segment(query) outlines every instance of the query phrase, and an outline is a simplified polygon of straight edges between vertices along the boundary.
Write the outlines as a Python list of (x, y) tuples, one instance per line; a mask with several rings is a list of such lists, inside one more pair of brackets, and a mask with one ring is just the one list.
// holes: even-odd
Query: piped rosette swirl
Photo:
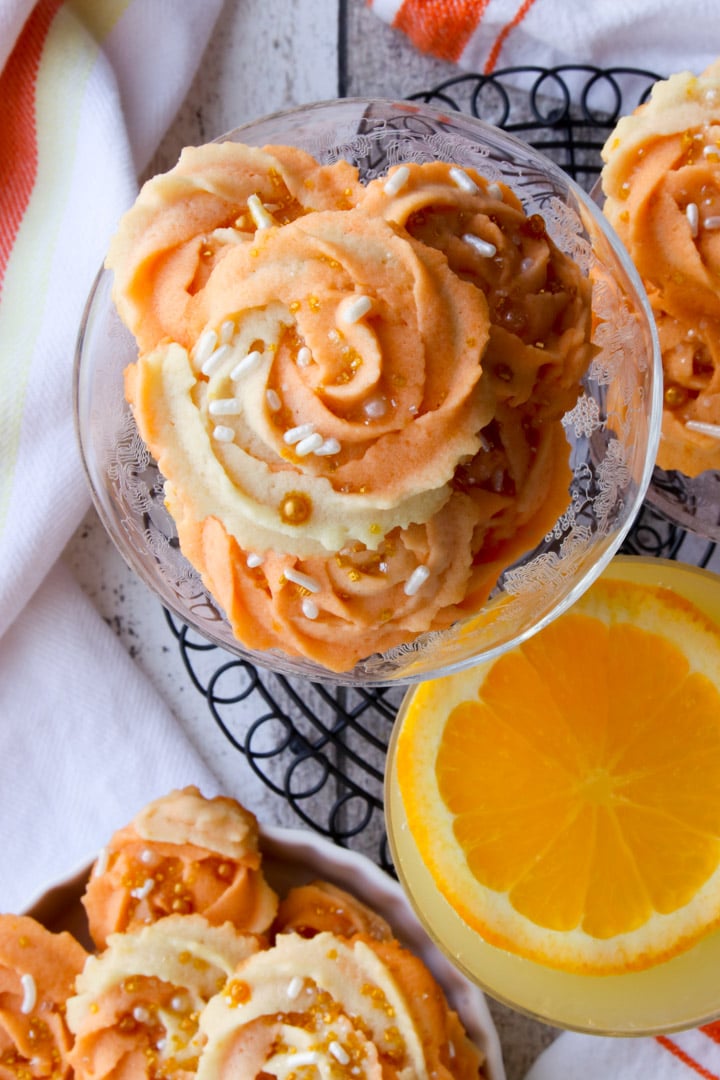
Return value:
[(83, 947), (68, 933), (52, 933), (31, 917), (2, 914), (0, 920), (0, 1080), (65, 1080), (72, 1074), (69, 1059), (73, 1039), (66, 1023), (65, 1007), (68, 996), (72, 993), (76, 976), (83, 970), (87, 955)]
[(293, 934), (279, 936), (274, 946), (241, 964), (224, 990), (213, 998), (202, 1014), (200, 1025), (206, 1040), (198, 1065), (197, 1080), (223, 1080), (230, 1077), (299, 1076), (304, 1068), (312, 1067), (316, 1076), (346, 1075), (376, 1080), (386, 1077), (408, 1080), (435, 1077), (439, 1080), (476, 1080), (481, 1073), (481, 1056), (467, 1038), (458, 1019), (422, 962), (395, 941), (381, 942), (359, 936), (347, 939), (325, 931), (308, 940)]
[(236, 801), (222, 796), (205, 799), (195, 787), (186, 787), (155, 800), (142, 809), (131, 822), (114, 833), (96, 861), (82, 899), (92, 939), (98, 948), (104, 948), (110, 935), (139, 929), (174, 914), (201, 914), (212, 926), (228, 922), (244, 933), (262, 934), (269, 929), (277, 910), (277, 896), (264, 879), (256, 818)]
[(380, 940), (390, 940), (394, 936), (389, 924), (373, 910), (345, 890), (341, 889), (329, 882), (317, 880), (290, 889), (280, 903), (273, 930), (278, 934), (292, 932), (308, 938), (325, 930), (344, 937), (351, 937), (359, 933)]
[(197, 299), (216, 264), (235, 246), (251, 243), (259, 230), (286, 223), (313, 210), (351, 207), (361, 192), (356, 170), (342, 160), (329, 167), (321, 167), (311, 155), (289, 146), (258, 148), (231, 142), (185, 148), (173, 170), (147, 180), (111, 244), (107, 260), (116, 273), (114, 298), (123, 320), (136, 336), (142, 351), (167, 338), (191, 345), (192, 317)]
[(94, 1078), (171, 1076), (184, 1080), (194, 1077), (204, 1041), (199, 1031), (199, 1018), (208, 1001), (221, 990), (237, 966), (261, 947), (261, 941), (252, 935), (241, 935), (230, 923), (212, 927), (203, 916), (176, 914), (137, 931), (109, 935), (106, 950), (89, 958), (76, 981), (75, 993), (67, 1002), (67, 1020), (75, 1040), (69, 1059), (77, 1076)]
[(603, 148), (602, 186), (606, 197), (604, 212), (626, 246), (646, 288), (657, 324), (665, 378), (663, 426), (657, 462), (663, 469), (678, 469), (691, 477), (720, 463), (720, 62), (698, 77), (684, 71), (654, 85), (650, 99), (631, 115), (621, 118)]
[[(573, 403), (591, 354), (589, 285), (576, 266), (556, 249), (539, 220), (528, 218), (508, 189), (489, 185), (478, 174), (439, 164), (403, 167), (364, 188), (335, 179), (310, 185), (317, 198), (279, 220), (277, 212), (236, 243), (227, 242), (179, 308), (149, 275), (135, 274), (132, 296), (140, 356), (126, 371), (126, 392), (140, 432), (165, 479), (166, 504), (176, 523), (181, 548), (225, 612), (236, 636), (247, 647), (309, 657), (332, 671), (350, 671), (360, 660), (452, 624), (482, 606), (503, 568), (536, 543), (568, 505), (568, 450), (559, 419)], [(110, 250), (120, 313), (127, 305), (128, 264), (152, 266), (131, 217)], [(174, 259), (162, 196), (164, 178), (156, 178), (151, 198), (139, 196), (149, 232), (156, 213), (162, 227), (164, 261)], [(277, 147), (259, 153), (291, 156)], [(175, 288), (188, 292), (178, 272)]]

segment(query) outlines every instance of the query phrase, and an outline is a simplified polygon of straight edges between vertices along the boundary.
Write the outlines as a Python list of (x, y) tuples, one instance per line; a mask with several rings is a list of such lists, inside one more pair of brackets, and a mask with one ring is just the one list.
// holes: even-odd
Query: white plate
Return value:
[[(388, 921), (399, 940), (421, 958), (432, 973), (461, 1019), (469, 1035), (486, 1055), (486, 1067), (490, 1080), (506, 1080), (498, 1036), (483, 994), (460, 973), (436, 948), (414, 914), (400, 886), (366, 857), (342, 848), (309, 831), (272, 828), (261, 828), (261, 846), (264, 855), (263, 866), (268, 881), (282, 895), (291, 887), (319, 878), (329, 881), (351, 892)], [(45, 890), (25, 911), (53, 931), (68, 930), (90, 949), (84, 910), (80, 902), (91, 867), (87, 864), (76, 872)]]

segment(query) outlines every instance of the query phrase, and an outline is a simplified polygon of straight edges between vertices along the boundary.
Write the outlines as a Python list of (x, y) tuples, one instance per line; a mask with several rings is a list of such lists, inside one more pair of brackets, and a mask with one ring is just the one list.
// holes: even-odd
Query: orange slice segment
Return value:
[(720, 924), (720, 629), (691, 603), (668, 589), (603, 578), (568, 612), (523, 645), (482, 666), (418, 686), (407, 699), (397, 741), (397, 778), (410, 832), (440, 891), (465, 921), (490, 942), (550, 966), (574, 972), (616, 973), (642, 969), (679, 953)]

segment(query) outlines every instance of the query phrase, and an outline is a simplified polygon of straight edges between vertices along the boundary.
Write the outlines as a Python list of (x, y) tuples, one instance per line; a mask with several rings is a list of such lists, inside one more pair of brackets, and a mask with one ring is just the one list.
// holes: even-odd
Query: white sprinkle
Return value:
[(720, 439), (720, 425), (712, 424), (698, 421), (688, 420), (685, 424), (686, 428), (692, 431), (710, 436), (711, 437)]
[(146, 865), (152, 865), (156, 863), (158, 856), (152, 849), (146, 848), (140, 853), (140, 861)]
[(324, 441), (323, 436), (319, 433), (313, 432), (298, 442), (295, 447), (295, 451), (298, 456), (305, 456), (315, 452), (322, 447)]
[(231, 346), (228, 344), (223, 344), (212, 353), (202, 365), (201, 370), (204, 375), (211, 377), (219, 368), (231, 352)]
[(136, 1006), (132, 1012), (133, 1018), (139, 1023), (147, 1023), (150, 1019), (151, 1014), (149, 1010), (142, 1006)]
[(203, 365), (213, 352), (217, 343), (217, 335), (215, 331), (208, 329), (201, 334), (196, 343), (193, 352), (195, 363), (199, 366)]
[(702, 221), (703, 228), (710, 231), (720, 229), (720, 216), (708, 216)]
[(469, 193), (479, 193), (479, 189), (477, 185), (465, 171), (456, 167), (454, 167), (449, 170), (450, 177), (455, 185), (462, 190)]
[(340, 1064), (344, 1065), (348, 1064), (350, 1060), (350, 1056), (341, 1044), (337, 1040), (333, 1040), (328, 1047), (330, 1053)]
[(170, 1002), (171, 1007), (175, 1012), (186, 1011), (188, 1006), (188, 1000), (182, 995), (178, 994), (173, 997)]
[(35, 1007), (37, 999), (37, 990), (34, 978), (31, 974), (22, 974), (20, 980), (23, 990), (23, 1000), (21, 1004), (21, 1012), (26, 1015), (30, 1013)]
[(315, 620), (319, 614), (319, 610), (317, 604), (309, 597), (304, 597), (301, 605), (302, 611), (305, 617), (311, 620)]
[(336, 344), (341, 341), (341, 334), (335, 327), (328, 332), (327, 336), (330, 341)]
[(503, 468), (497, 468), (494, 472), (491, 478), (491, 484), (494, 491), (498, 493), (502, 492), (505, 481), (505, 476)]
[(718, 100), (718, 89), (715, 87), (710, 87), (705, 90), (704, 97), (706, 104), (714, 105)]
[(272, 387), (266, 391), (266, 399), (269, 409), (274, 412), (278, 411), (281, 407), (281, 400), (277, 392)]
[(213, 431), (213, 437), (216, 441), (220, 442), (231, 443), (234, 439), (235, 433), (233, 428), (222, 425), (217, 425)]
[(130, 890), (130, 896), (138, 900), (145, 900), (155, 885), (155, 882), (153, 878), (147, 878), (141, 887)]
[(497, 182), (492, 182), (494, 183), (489, 184), (486, 190), (488, 195), (495, 199), (502, 201), (504, 200), (503, 191), (501, 187)]
[(249, 353), (236, 364), (230, 374), (231, 379), (235, 380), (258, 367), (262, 359), (262, 355), (258, 350), (254, 350)]
[(289, 445), (293, 445), (299, 442), (308, 436), (314, 433), (315, 429), (315, 423), (309, 422), (286, 430), (283, 436), (283, 441)]
[(491, 258), (497, 253), (497, 249), (495, 245), (472, 234), (467, 233), (462, 235), (461, 239), (475, 250), (480, 256)]
[(430, 571), (427, 566), (419, 565), (413, 571), (404, 587), (404, 592), (407, 596), (411, 596), (415, 595), (430, 576)]
[(241, 403), (237, 398), (220, 398), (210, 401), (208, 408), (210, 414), (214, 416), (232, 416), (239, 415), (242, 410)]
[(699, 214), (697, 203), (689, 203), (686, 208), (686, 216), (690, 227), (691, 235), (694, 239), (698, 234)]
[(297, 1052), (288, 1056), (288, 1062), (294, 1069), (302, 1066), (319, 1065), (322, 1063), (322, 1057), (317, 1051), (306, 1051), (304, 1052)]
[(287, 988), (287, 995), (292, 1001), (298, 996), (302, 989), (305, 981), (299, 976), (294, 976), (290, 981)]
[(384, 416), (387, 410), (387, 402), (385, 398), (381, 396), (376, 396), (366, 400), (363, 405), (363, 411), (367, 417), (374, 419), (378, 419)]
[(103, 847), (99, 852), (98, 858), (95, 865), (94, 874), (96, 877), (100, 876), (106, 872), (108, 866), (109, 852), (107, 848)]
[(448, 1041), (448, 1054), (451, 1060), (455, 1058), (456, 1053), (453, 1041)]
[(243, 243), (244, 239), (239, 230), (231, 227), (220, 227), (213, 230), (210, 236), (210, 241), (217, 241), (222, 244), (236, 244)]
[(284, 571), (284, 575), (287, 580), (303, 588), (312, 593), (318, 593), (321, 587), (319, 583), (312, 577), (292, 568), (289, 568)]
[(256, 568), (262, 565), (264, 561), (264, 557), (258, 554), (254, 553), (248, 553), (246, 560), (246, 564), (250, 569)]
[(306, 346), (302, 346), (298, 352), (296, 362), (299, 367), (305, 367), (310, 365), (312, 361), (312, 354), (310, 349)]
[(391, 197), (397, 195), (400, 190), (406, 185), (410, 175), (410, 170), (406, 165), (400, 166), (384, 184), (384, 192)]
[(372, 301), (369, 296), (362, 294), (341, 306), (341, 317), (344, 322), (348, 324), (354, 324), (364, 317), (370, 310), (372, 306)]
[(336, 438), (331, 437), (324, 440), (320, 446), (313, 451), (316, 456), (332, 456), (339, 453), (341, 449), (341, 444)]
[(273, 217), (267, 210), (257, 194), (253, 194), (248, 199), (248, 209), (258, 230), (268, 229), (276, 223)]
[(220, 327), (220, 343), (229, 343), (231, 340), (235, 332), (235, 323), (231, 320), (225, 320)]
[(716, 157), (720, 156), (720, 147), (714, 144), (710, 144), (703, 147), (703, 156), (707, 158)]
[(162, 1052), (166, 1048), (167, 1042), (167, 1038), (160, 1038), (155, 1044), (156, 1049)]

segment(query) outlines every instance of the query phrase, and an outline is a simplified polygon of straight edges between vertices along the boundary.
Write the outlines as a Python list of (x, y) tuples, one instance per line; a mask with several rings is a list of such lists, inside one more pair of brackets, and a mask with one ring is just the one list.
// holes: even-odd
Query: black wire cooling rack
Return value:
[[(389, 736), (404, 691), (397, 687), (366, 689), (315, 683), (262, 670), (207, 642), (166, 612), (166, 617), (193, 686), (204, 697), (213, 720), (266, 786), (290, 805), (300, 821), (339, 844), (363, 851), (391, 873), (392, 867), (383, 821), (383, 775)], [(601, 169), (600, 149), (618, 118), (645, 101), (658, 75), (644, 70), (569, 65), (555, 68), (514, 67), (488, 75), (463, 74), (413, 95), (411, 99), (468, 113), (512, 132), (550, 156), (583, 187), (590, 191)], [(716, 544), (698, 540), (646, 505), (641, 512), (623, 546), (623, 553), (676, 559), (707, 567), (715, 555)]]

